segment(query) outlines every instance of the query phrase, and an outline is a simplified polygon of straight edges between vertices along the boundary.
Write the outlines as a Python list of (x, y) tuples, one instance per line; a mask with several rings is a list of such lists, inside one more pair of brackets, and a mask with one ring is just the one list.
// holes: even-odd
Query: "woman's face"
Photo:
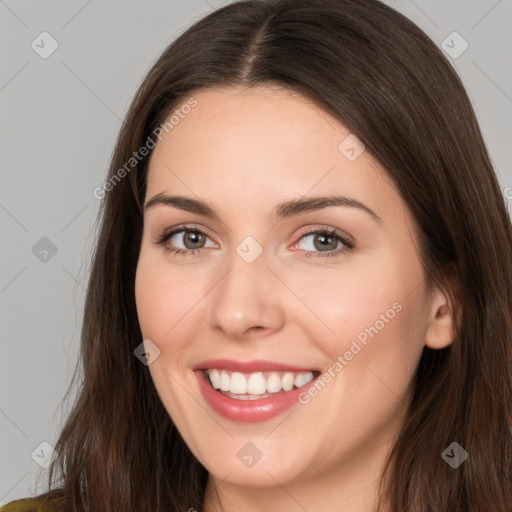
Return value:
[[(217, 481), (225, 485), (274, 486), (317, 478), (361, 478), (373, 482), (405, 412), (417, 363), (429, 334), (433, 303), (427, 299), (425, 273), (420, 263), (411, 215), (384, 170), (346, 127), (302, 97), (285, 90), (268, 86), (248, 89), (232, 88), (204, 89), (193, 95), (197, 103), (193, 108), (182, 108), (155, 148), (150, 161), (145, 202), (144, 229), (136, 277), (136, 302), (143, 338), (154, 361), (148, 367), (163, 404), (193, 453)], [(173, 231), (161, 245), (158, 240)]]

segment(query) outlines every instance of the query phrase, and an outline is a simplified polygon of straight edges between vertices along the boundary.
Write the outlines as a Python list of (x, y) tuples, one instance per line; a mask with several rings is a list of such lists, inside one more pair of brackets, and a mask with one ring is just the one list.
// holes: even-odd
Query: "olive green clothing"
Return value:
[(37, 497), (35, 498), (31, 498), (19, 499), (12, 501), (5, 505), (0, 508), (0, 512), (45, 512), (41, 505), (43, 500)]

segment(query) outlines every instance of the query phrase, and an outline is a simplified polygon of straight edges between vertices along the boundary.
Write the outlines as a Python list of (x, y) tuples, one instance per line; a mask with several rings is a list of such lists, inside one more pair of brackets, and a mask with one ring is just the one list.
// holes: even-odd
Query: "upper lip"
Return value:
[(220, 369), (236, 372), (245, 373), (252, 373), (262, 371), (281, 371), (300, 372), (319, 371), (317, 369), (294, 366), (278, 362), (274, 362), (265, 360), (260, 360), (238, 361), (227, 359), (212, 359), (203, 361), (193, 367), (193, 370)]

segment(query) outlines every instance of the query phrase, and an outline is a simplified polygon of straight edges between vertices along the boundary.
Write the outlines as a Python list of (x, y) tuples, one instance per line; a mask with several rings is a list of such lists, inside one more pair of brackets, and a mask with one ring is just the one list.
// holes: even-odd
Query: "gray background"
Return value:
[[(181, 32), (206, 13), (228, 2), (210, 0), (164, 1), (82, 1), (0, 0), (1, 73), (0, 77), (2, 181), (0, 192), (0, 220), (2, 227), (0, 290), (1, 319), (0, 390), (0, 504), (41, 492), (38, 483), (45, 483), (46, 471), (39, 469), (52, 453), (44, 442), (54, 445), (68, 406), (62, 399), (71, 379), (77, 358), (83, 303), (99, 201), (93, 197), (92, 190), (103, 183), (117, 133), (137, 86), (159, 53)], [(512, 0), (393, 0), (387, 1), (422, 27), (438, 45), (459, 53), (464, 42), (450, 35), (456, 30), (470, 46), (459, 57), (449, 57), (465, 83), (478, 117), (505, 195), (512, 201), (512, 177), (510, 143), (512, 128), (512, 93), (511, 80), (512, 46)], [(44, 60), (31, 46), (33, 41), (39, 52), (51, 50), (51, 41), (40, 33), (47, 31), (59, 45), (56, 51)]]

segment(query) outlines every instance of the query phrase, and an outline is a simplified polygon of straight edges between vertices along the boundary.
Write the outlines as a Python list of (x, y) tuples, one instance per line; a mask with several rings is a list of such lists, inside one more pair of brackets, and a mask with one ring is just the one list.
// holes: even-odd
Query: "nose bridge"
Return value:
[(277, 280), (267, 267), (268, 261), (267, 255), (261, 246), (251, 237), (247, 237), (235, 249), (228, 262), (229, 268), (216, 287), (216, 292), (212, 295), (211, 308), (211, 321), (212, 327), (220, 328), (229, 336), (235, 338), (243, 337), (244, 333), (255, 327), (273, 330), (278, 329), (282, 317), (282, 313), (275, 288)]

